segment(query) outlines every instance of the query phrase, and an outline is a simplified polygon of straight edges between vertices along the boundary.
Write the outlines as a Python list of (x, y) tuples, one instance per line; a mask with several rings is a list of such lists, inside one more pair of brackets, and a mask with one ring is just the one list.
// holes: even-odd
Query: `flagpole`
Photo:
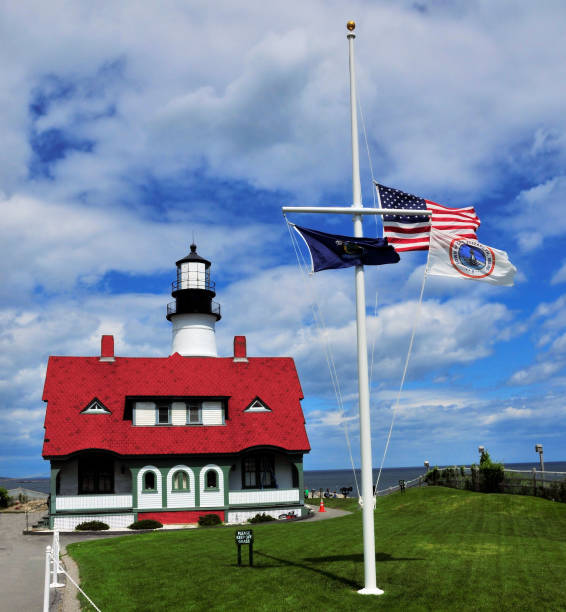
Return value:
[[(366, 308), (364, 274), (364, 269), (361, 265), (355, 267), (358, 378), (361, 461), (363, 539), (364, 549), (364, 588), (357, 593), (378, 595), (384, 592), (377, 587), (376, 579), (373, 484), (368, 365), (366, 323)], [(354, 55), (355, 23), (351, 21), (347, 23), (349, 49), (352, 158), (352, 182), (353, 196), (352, 209), (363, 208), (362, 203), (360, 178), (355, 69)], [(362, 214), (353, 214), (354, 237), (363, 237)]]

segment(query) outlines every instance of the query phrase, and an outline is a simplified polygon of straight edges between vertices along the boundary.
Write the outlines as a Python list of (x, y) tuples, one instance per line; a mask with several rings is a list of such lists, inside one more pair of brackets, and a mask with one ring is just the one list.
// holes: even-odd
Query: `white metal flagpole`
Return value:
[[(361, 265), (355, 267), (358, 378), (361, 458), (363, 540), (364, 546), (364, 588), (358, 591), (361, 594), (379, 595), (384, 592), (376, 586), (375, 543), (374, 520), (374, 502), (370, 417), (368, 358), (366, 328), (366, 310), (364, 276), (364, 269)], [(320, 213), (351, 214), (353, 217), (355, 237), (363, 237), (362, 219), (364, 214), (381, 215), (391, 214), (392, 209), (372, 208), (364, 208), (362, 204), (359, 162), (359, 156), (354, 51), (353, 47), (355, 23), (351, 21), (347, 23), (349, 48), (350, 88), (352, 143), (352, 164), (353, 198), (352, 205), (347, 207), (335, 206), (318, 207), (310, 206), (282, 206), (283, 213)], [(428, 210), (394, 209), (396, 215), (418, 215), (429, 216), (433, 213)]]
[[(376, 580), (373, 486), (370, 412), (366, 322), (366, 311), (364, 269), (361, 265), (355, 267), (358, 378), (361, 458), (362, 501), (364, 558), (364, 588), (358, 591), (361, 594), (369, 594), (378, 595), (384, 592), (377, 587)], [(359, 160), (356, 89), (354, 54), (355, 23), (351, 20), (347, 25), (349, 32), (347, 36), (349, 43), (350, 93), (351, 115), (353, 209), (362, 208)], [(353, 215), (354, 237), (363, 237), (362, 215)]]

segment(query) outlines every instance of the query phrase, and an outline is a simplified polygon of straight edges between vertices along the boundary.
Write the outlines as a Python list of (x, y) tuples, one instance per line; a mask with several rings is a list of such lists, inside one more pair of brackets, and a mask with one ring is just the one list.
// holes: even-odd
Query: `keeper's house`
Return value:
[(310, 449), (300, 402), (303, 396), (292, 358), (248, 358), (245, 337), (235, 336), (233, 357), (217, 357), (214, 325), (221, 317), (210, 275), (210, 263), (198, 255), (194, 244), (189, 255), (177, 262), (177, 281), (172, 284), (175, 301), (168, 305), (167, 317), (173, 324), (172, 355), (162, 358), (116, 357), (113, 336), (102, 336), (100, 357), (49, 357), (43, 399), (47, 402), (43, 456), (51, 462), (50, 528), (72, 529), (79, 523), (97, 518), (113, 527), (124, 527), (139, 519), (154, 518), (165, 524), (195, 523), (202, 514), (216, 513), (226, 523), (240, 523), (262, 511), (277, 517), (288, 512), (299, 515), (304, 511), (302, 457)]

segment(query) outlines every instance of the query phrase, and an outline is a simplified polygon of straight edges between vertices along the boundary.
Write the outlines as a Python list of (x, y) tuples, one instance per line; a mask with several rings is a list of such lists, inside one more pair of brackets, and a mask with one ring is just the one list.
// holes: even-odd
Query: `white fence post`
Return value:
[(49, 583), (50, 571), (51, 547), (47, 545), (45, 553), (45, 564), (44, 587), (44, 591), (43, 612), (49, 612), (50, 585)]
[(52, 558), (53, 556), (52, 576), (50, 588), (57, 588), (64, 587), (66, 584), (58, 582), (58, 574), (63, 573), (60, 567), (60, 552), (59, 531), (54, 530), (53, 535)]

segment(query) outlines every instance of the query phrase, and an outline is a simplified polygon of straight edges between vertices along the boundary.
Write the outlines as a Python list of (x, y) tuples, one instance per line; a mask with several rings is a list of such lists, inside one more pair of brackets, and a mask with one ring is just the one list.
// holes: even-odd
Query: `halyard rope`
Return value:
[(354, 478), (357, 493), (359, 497), (359, 488), (355, 466), (353, 458), (349, 434), (344, 412), (344, 403), (335, 362), (326, 327), (323, 314), (313, 289), (312, 284), (307, 283), (307, 278), (311, 275), (308, 270), (308, 266), (298, 246), (297, 238), (292, 230), (294, 224), (289, 222), (284, 214), (293, 247), (296, 255), (298, 267), (299, 267), (307, 293), (310, 297), (311, 307), (315, 323), (318, 327), (324, 342), (325, 356), (328, 367), (338, 406), (340, 420), (343, 427)]
[(411, 334), (408, 351), (406, 357), (400, 385), (397, 395), (396, 401), (394, 405), (391, 422), (384, 450), (374, 489), (374, 493), (378, 490), (378, 486), (389, 445), (400, 401), (401, 394), (403, 390), (414, 340), (417, 327), (419, 322), (425, 285), (426, 279), (426, 272), (423, 277), (416, 315), (414, 321)]

